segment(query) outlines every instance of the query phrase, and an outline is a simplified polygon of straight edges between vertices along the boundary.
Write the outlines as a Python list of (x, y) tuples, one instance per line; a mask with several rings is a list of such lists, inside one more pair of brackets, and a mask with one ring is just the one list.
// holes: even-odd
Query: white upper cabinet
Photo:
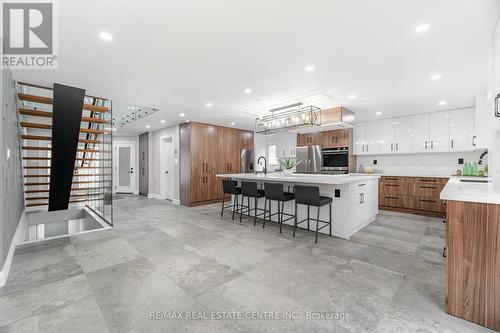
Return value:
[(387, 154), (394, 153), (395, 149), (394, 139), (395, 135), (394, 120), (392, 119), (384, 119), (379, 122), (380, 126), (379, 147), (379, 152), (382, 154)]
[(353, 131), (353, 138), (354, 154), (357, 155), (361, 155), (365, 154), (366, 134), (366, 123), (362, 122), (356, 124)]
[(412, 150), (412, 117), (400, 117), (394, 119), (393, 124), (394, 122), (394, 151), (397, 153), (410, 153)]
[(429, 144), (429, 114), (418, 114), (420, 115), (415, 115), (411, 117), (412, 129), (411, 133), (412, 139), (412, 152), (417, 153), (425, 152), (429, 152), (430, 145)]
[(435, 112), (429, 114), (429, 132), (430, 152), (444, 152), (449, 151), (450, 139), (449, 129), (449, 125), (450, 111), (445, 111), (443, 112)]
[(370, 121), (365, 123), (366, 129), (366, 137), (365, 152), (368, 154), (375, 154), (379, 153), (379, 135), (380, 137), (379, 121)]
[(450, 151), (470, 151), (474, 150), (473, 142), (474, 140), (474, 108), (463, 109), (450, 111), (449, 125), (450, 133)]
[(491, 139), (491, 135), (493, 132), (493, 130), (489, 129), (488, 118), (488, 112), (493, 112), (493, 105), (489, 105), (486, 96), (477, 96), (476, 99), (474, 113), (474, 134), (473, 141), (474, 149), (488, 149), (488, 143)]

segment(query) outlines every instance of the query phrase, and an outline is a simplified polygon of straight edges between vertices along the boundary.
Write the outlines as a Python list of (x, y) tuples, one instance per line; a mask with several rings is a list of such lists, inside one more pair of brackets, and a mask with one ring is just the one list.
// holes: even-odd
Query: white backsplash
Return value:
[[(442, 153), (420, 154), (385, 155), (357, 156), (357, 168), (360, 169), (361, 164), (365, 170), (380, 170), (384, 174), (391, 174), (426, 176), (446, 176), (454, 174), (458, 168), (462, 171), (463, 165), (458, 165), (458, 159), (463, 158), (465, 162), (477, 162), (483, 150), (478, 152), (456, 153)], [(487, 164), (487, 154), (480, 170)], [(373, 160), (377, 160), (377, 165), (373, 164)]]

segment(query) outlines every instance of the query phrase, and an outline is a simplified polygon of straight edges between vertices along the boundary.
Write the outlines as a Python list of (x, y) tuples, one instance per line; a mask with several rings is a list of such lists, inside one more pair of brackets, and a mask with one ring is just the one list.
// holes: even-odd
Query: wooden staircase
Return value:
[[(22, 130), (22, 135), (20, 137), (22, 154), (25, 202), (25, 206), (42, 208), (48, 206), (49, 196), (52, 131), (52, 88), (44, 87), (23, 82), (18, 82), (18, 102), (19, 124)], [(70, 203), (83, 203), (102, 200), (106, 194), (111, 193), (111, 139), (112, 129), (110, 103), (107, 99), (93, 96), (86, 95), (81, 118), (77, 152), (71, 189)]]

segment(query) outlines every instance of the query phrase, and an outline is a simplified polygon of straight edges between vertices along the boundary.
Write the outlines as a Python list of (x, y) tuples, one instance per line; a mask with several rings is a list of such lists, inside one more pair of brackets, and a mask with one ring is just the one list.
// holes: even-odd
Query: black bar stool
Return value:
[[(319, 191), (319, 187), (315, 186), (310, 186), (296, 185), (294, 189), (295, 189), (295, 218), (294, 231), (293, 235), (295, 238), (295, 232), (298, 224), (302, 223), (307, 221), (309, 230), (309, 220), (310, 222), (309, 210), (310, 206), (317, 207), (316, 229), (315, 242), (317, 244), (318, 236), (318, 231), (322, 229), (327, 226), (329, 226), (329, 235), (332, 236), (332, 214), (331, 216), (332, 202), (333, 202), (332, 198), (324, 196), (320, 196)], [(297, 222), (297, 205), (308, 205), (308, 214), (307, 218), (301, 221)], [(329, 221), (320, 220), (320, 208), (325, 205), (329, 205)], [(326, 224), (319, 228), (320, 222)]]
[[(241, 195), (241, 187), (237, 187), (237, 181), (224, 179), (226, 180), (222, 180), (223, 190), (222, 206), (221, 211), (221, 217), (223, 217), (224, 209), (227, 209), (232, 207), (233, 212), (232, 213), (232, 220), (234, 220), (234, 216), (235, 212), (238, 208), (238, 195)], [(234, 200), (232, 205), (227, 206), (223, 205), (225, 204), (225, 195), (227, 194), (234, 195)]]
[[(254, 198), (254, 227), (256, 224), (257, 217), (263, 215), (264, 213), (257, 214), (257, 210), (263, 211), (262, 209), (258, 209), (258, 199), (265, 196), (265, 191), (257, 188), (257, 182), (251, 182), (241, 181), (242, 200), (240, 205), (241, 209), (240, 214), (240, 223), (242, 220), (242, 215), (244, 214), (243, 209), (246, 208), (246, 215), (250, 216), (251, 209), (250, 204), (250, 198)], [(244, 198), (247, 197), (247, 206), (244, 206)]]
[[(278, 221), (280, 224), (280, 234), (282, 231), (282, 227), (283, 223), (296, 217), (295, 215), (284, 213), (284, 203), (295, 199), (295, 195), (293, 193), (283, 192), (283, 184), (271, 183), (264, 183), (265, 192), (265, 196), (264, 219), (263, 228), (265, 228), (266, 218), (266, 213), (268, 212), (269, 221), (271, 221), (272, 216), (278, 215)], [(277, 209), (277, 213), (272, 214), (272, 210), (271, 209), (272, 205), (272, 201), (278, 201)], [(269, 200), (269, 209), (267, 212), (267, 203)], [(284, 215), (288, 217), (287, 219), (283, 220)], [(279, 208), (281, 203), (281, 209)]]

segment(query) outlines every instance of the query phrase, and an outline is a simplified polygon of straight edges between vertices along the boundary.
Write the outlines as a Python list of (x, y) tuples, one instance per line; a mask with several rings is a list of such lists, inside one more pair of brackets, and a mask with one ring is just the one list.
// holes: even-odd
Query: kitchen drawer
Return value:
[(385, 194), (387, 195), (380, 195), (379, 198), (379, 204), (380, 206), (384, 206), (398, 208), (408, 208), (408, 198), (407, 196), (397, 195), (389, 195)]
[(409, 202), (409, 206), (408, 208), (416, 210), (443, 213), (445, 212), (445, 209), (444, 202), (437, 198), (414, 197), (409, 197), (408, 204)]
[(409, 184), (404, 182), (381, 182), (380, 185), (380, 190), (382, 195), (408, 195)]
[(448, 182), (448, 178), (439, 178), (421, 177), (413, 177), (409, 178), (411, 183), (422, 184), (431, 184), (444, 185)]
[(423, 182), (425, 183), (415, 183), (409, 184), (409, 195), (412, 196), (424, 198), (439, 199), (440, 194), (444, 187), (444, 185), (435, 183), (427, 183)]
[(411, 177), (405, 177), (387, 176), (382, 176), (379, 180), (383, 183), (407, 183), (411, 182)]

